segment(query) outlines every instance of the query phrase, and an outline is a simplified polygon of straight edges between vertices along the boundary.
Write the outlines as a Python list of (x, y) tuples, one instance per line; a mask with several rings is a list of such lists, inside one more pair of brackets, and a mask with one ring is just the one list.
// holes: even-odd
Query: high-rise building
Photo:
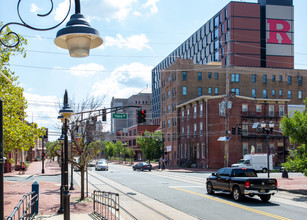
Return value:
[(258, 0), (258, 3), (234, 2), (229, 3), (178, 47), (152, 70), (152, 102), (153, 124), (160, 124), (161, 104), (161, 78), (162, 70), (166, 69), (175, 62), (176, 58), (187, 59), (192, 59), (195, 64), (207, 64), (216, 61), (221, 62), (223, 66), (239, 66), (271, 68), (279, 68), (294, 69), (294, 32), (293, 25), (294, 21), (293, 8), (293, 0)]

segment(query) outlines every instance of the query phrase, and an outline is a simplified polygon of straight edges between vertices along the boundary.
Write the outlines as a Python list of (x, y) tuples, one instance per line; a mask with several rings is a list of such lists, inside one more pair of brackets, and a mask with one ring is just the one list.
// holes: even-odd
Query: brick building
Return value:
[[(244, 154), (255, 152), (256, 153), (267, 153), (266, 134), (253, 125), (257, 122), (274, 122), (274, 131), (269, 136), (269, 145), (270, 151), (274, 156), (274, 166), (279, 166), (284, 160), (284, 153), (285, 148), (289, 147), (288, 142), (280, 132), (279, 124), (281, 119), (287, 112), (287, 103), (290, 101), (286, 99), (274, 99), (252, 98), (234, 95), (229, 99), (230, 105), (225, 105), (225, 96), (202, 96), (177, 106), (178, 112), (177, 128), (178, 132), (177, 140), (172, 150), (168, 155), (173, 162), (172, 165), (187, 166), (194, 164), (195, 167), (206, 168), (219, 168), (224, 166), (225, 157), (229, 165), (233, 164), (243, 157)], [(227, 130), (232, 130), (232, 127), (237, 128), (241, 128), (242, 133), (234, 135), (232, 134), (227, 134)], [(222, 141), (218, 141), (219, 137), (230, 137), (229, 142)], [(168, 142), (169, 145), (174, 143)]]

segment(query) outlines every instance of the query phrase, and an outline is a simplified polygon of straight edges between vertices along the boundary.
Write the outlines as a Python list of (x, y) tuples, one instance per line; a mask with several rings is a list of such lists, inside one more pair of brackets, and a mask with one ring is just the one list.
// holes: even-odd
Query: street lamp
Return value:
[[(268, 124), (264, 121), (262, 121), (261, 124), (262, 131), (265, 135), (266, 134), (267, 153), (267, 168), (268, 178), (270, 178), (270, 171), (269, 173), (270, 167), (269, 156), (270, 156), (269, 139), (269, 134), (272, 133), (274, 126), (274, 124), (271, 120)], [(269, 126), (267, 129), (267, 125)]]
[[(64, 132), (64, 128), (62, 125), (62, 133), (60, 137), (59, 139), (58, 137), (58, 141), (61, 145), (61, 179), (60, 196), (60, 208), (58, 210), (58, 214), (63, 214), (64, 212), (63, 203), (64, 181), (64, 163), (63, 158), (64, 156), (63, 151), (63, 147), (65, 139)], [(61, 115), (57, 118), (63, 120), (64, 120), (62, 115)]]
[(64, 99), (64, 103), (63, 101), (64, 106), (62, 108), (59, 112), (59, 114), (63, 115), (64, 120), (65, 118), (64, 127), (64, 138), (65, 136), (64, 145), (64, 192), (63, 196), (64, 214), (64, 220), (69, 220), (70, 218), (70, 211), (69, 207), (70, 199), (70, 194), (68, 188), (68, 134), (67, 136), (68, 129), (68, 121), (73, 113), (73, 111), (70, 107), (68, 103), (68, 95), (67, 90), (65, 90)]

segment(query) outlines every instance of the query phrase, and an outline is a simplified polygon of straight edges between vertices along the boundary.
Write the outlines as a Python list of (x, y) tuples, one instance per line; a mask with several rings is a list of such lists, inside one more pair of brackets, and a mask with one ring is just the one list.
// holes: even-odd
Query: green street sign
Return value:
[(127, 114), (125, 113), (113, 113), (112, 117), (114, 118), (112, 119), (127, 119)]

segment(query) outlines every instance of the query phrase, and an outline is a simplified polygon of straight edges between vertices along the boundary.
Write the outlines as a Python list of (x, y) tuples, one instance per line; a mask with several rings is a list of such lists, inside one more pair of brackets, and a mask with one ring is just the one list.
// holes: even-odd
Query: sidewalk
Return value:
[[(49, 161), (45, 162), (45, 173), (41, 174), (42, 162), (32, 162), (25, 173), (20, 175), (17, 171), (10, 173), (5, 173), (4, 190), (4, 211), (5, 217), (9, 216), (24, 194), (25, 194), (31, 191), (31, 186), (37, 178), (39, 185), (39, 214), (35, 219), (46, 219), (50, 220), (63, 219), (63, 215), (57, 215), (57, 212), (60, 206), (60, 168), (57, 162), (47, 160)], [(70, 191), (71, 194), (70, 199), (70, 210), (72, 218), (70, 219), (79, 220), (94, 219), (96, 218), (88, 213), (92, 213), (93, 209), (92, 201), (87, 200), (87, 202), (78, 202), (80, 195), (80, 189), (77, 184), (74, 184), (75, 190)], [(278, 178), (278, 186), (279, 190), (287, 191), (293, 193), (307, 195), (307, 177), (292, 177), (290, 172), (288, 179)], [(167, 167), (166, 172), (205, 172), (210, 173), (215, 171), (213, 170), (207, 170), (192, 168), (183, 169)]]

